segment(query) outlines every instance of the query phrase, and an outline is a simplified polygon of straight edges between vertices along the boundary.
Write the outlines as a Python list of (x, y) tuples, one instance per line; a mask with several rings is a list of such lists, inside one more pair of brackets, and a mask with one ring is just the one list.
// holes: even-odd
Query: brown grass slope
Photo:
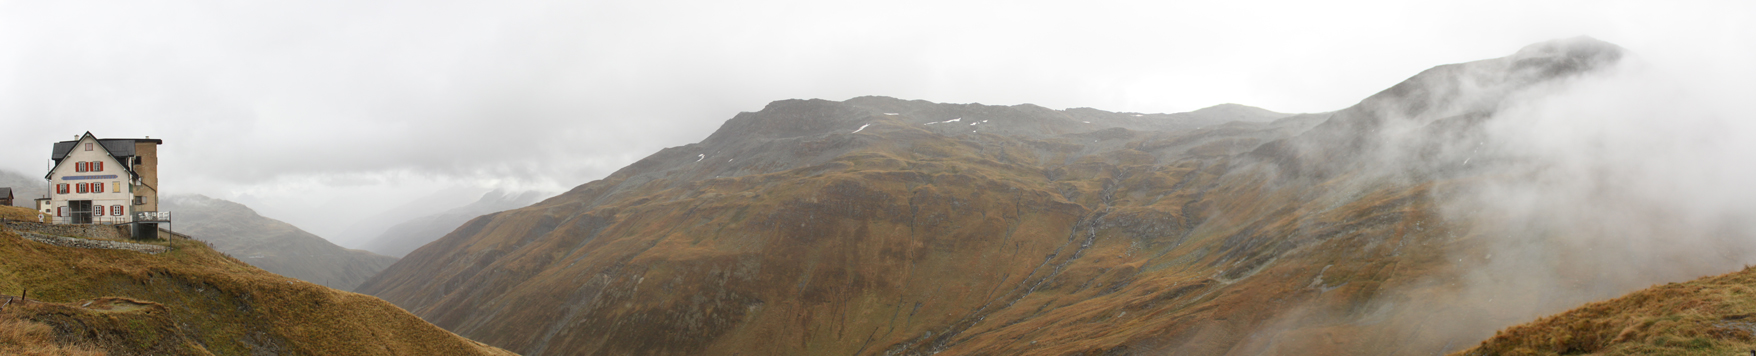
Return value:
[(1500, 331), (1474, 348), (1452, 355), (1561, 355), (1582, 354), (1607, 355), (1744, 355), (1756, 349), (1756, 269), (1746, 268), (1741, 271), (1689, 281), (1656, 286), (1615, 299), (1587, 304), (1579, 308)]
[[(0, 288), (0, 292), (15, 295), (28, 293), (29, 301), (19, 300), (0, 310), (0, 321), (33, 329), (13, 339), (33, 340), (27, 347), (101, 351), (111, 355), (236, 355), (257, 354), (300, 355), (493, 355), (510, 353), (465, 339), (426, 322), (378, 298), (341, 291), (269, 273), (212, 250), (203, 242), (178, 238), (148, 242), (171, 247), (171, 251), (155, 255), (129, 251), (59, 247), (26, 240), (9, 229), (0, 229)], [(49, 338), (35, 325), (47, 325), (51, 330)], [(53, 346), (42, 343), (51, 338)]]
[[(942, 104), (864, 96), (843, 102), (787, 100), (735, 117), (701, 143), (665, 149), (624, 169), (530, 207), (483, 216), (410, 254), (358, 289), (382, 297), (458, 334), (531, 355), (835, 354), (839, 355), (956, 354), (1274, 354), (1339, 355), (1431, 353), (1448, 349), (1455, 336), (1420, 332), (1434, 323), (1503, 317), (1453, 300), (1457, 267), (1450, 254), (1482, 248), (1470, 230), (1440, 217), (1433, 199), (1470, 182), (1434, 174), (1424, 181), (1362, 174), (1347, 153), (1308, 150), (1382, 117), (1368, 109), (1221, 124), (1187, 117), (1122, 114), (1083, 109)], [(1381, 93), (1382, 101), (1409, 102), (1431, 93), (1405, 89)]]

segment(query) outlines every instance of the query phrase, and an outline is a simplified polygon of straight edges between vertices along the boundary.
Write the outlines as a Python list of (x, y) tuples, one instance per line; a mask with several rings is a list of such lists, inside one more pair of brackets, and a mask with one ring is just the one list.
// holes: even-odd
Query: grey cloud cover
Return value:
[(687, 1), (487, 2), (351, 1), (250, 2), (0, 1), (0, 168), (31, 174), (42, 172), (49, 144), (89, 130), (103, 137), (164, 137), (165, 190), (236, 200), (350, 247), (364, 237), (345, 231), (361, 219), (448, 187), (560, 190), (590, 181), (661, 148), (699, 141), (736, 112), (755, 110), (771, 100), (882, 95), (942, 102), (1031, 103), (1055, 108), (1092, 107), (1113, 111), (1180, 112), (1231, 101), (1290, 113), (1337, 110), (1433, 65), (1496, 57), (1529, 43), (1584, 34), (1620, 44), (1665, 66), (1751, 59), (1753, 9), (1749, 2), (1678, 2), (1655, 7), (1633, 2), (1360, 2), (1356, 3), (1250, 2), (1151, 4), (1131, 2), (937, 2)]

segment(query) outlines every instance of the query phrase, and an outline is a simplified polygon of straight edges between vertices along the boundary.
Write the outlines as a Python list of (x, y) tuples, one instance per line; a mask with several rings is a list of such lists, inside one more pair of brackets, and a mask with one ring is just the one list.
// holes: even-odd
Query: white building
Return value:
[[(87, 132), (76, 140), (54, 143), (51, 159), (53, 163), (46, 178), (49, 185), (49, 199), (38, 199), (38, 209), (54, 217), (54, 223), (71, 224), (121, 224), (157, 222), (158, 189), (156, 148), (163, 142), (158, 139), (99, 139)], [(149, 231), (156, 230), (156, 224), (152, 224)]]

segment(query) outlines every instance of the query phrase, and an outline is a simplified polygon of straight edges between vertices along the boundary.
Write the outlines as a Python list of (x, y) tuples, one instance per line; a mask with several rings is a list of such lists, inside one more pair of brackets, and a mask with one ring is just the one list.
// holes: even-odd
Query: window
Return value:
[(95, 216), (105, 216), (105, 211), (107, 210), (104, 206), (100, 205), (94, 205), (92, 213)]
[(85, 143), (84, 146), (84, 150), (87, 151), (92, 151), (93, 149), (93, 143)]
[(112, 205), (111, 208), (111, 215), (118, 216), (122, 216), (124, 211), (123, 210), (123, 206), (121, 205)]
[(70, 189), (69, 184), (64, 183), (62, 184), (57, 184), (57, 194), (70, 194)]
[(87, 183), (80, 183), (76, 184), (76, 192), (79, 193), (88, 193), (89, 191), (89, 187)]
[(75, 167), (76, 172), (86, 172), (85, 166), (85, 162), (76, 162)]
[(96, 183), (91, 183), (92, 187), (92, 193), (101, 193), (105, 192), (105, 183), (100, 182)]
[(96, 164), (96, 168), (92, 170), (94, 171), (101, 172), (104, 170), (104, 162), (100, 161), (95, 162)]
[(134, 199), (133, 204), (136, 205), (145, 205), (144, 198), (143, 196), (135, 196)]

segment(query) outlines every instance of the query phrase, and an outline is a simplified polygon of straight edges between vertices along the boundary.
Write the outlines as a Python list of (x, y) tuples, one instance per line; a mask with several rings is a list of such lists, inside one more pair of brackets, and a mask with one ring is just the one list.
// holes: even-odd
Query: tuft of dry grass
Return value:
[(77, 344), (69, 345), (56, 343), (53, 328), (48, 325), (24, 320), (0, 320), (0, 354), (7, 355), (32, 356), (104, 356), (108, 353), (95, 350), (87, 345)]

